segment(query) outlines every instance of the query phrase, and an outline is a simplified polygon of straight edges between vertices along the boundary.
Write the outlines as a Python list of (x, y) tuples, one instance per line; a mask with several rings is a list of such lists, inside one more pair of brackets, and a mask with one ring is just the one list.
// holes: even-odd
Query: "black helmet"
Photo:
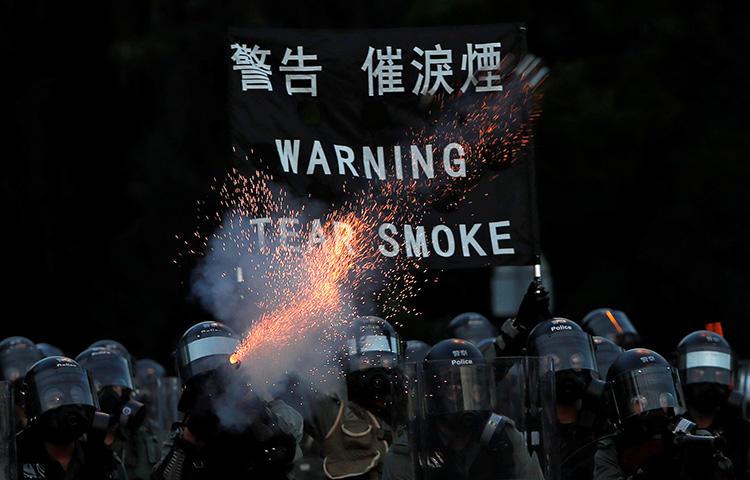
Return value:
[(426, 354), (431, 348), (428, 344), (422, 341), (418, 340), (410, 340), (406, 342), (405, 355), (404, 363), (419, 363), (423, 361)]
[(184, 386), (189, 380), (198, 375), (228, 364), (230, 355), (234, 352), (239, 344), (240, 340), (236, 333), (227, 326), (219, 322), (211, 321), (205, 321), (192, 326), (184, 333), (178, 342), (176, 352), (176, 366), (181, 381)]
[(0, 344), (0, 379), (10, 381), (15, 381), (23, 377), (27, 371), (34, 363), (43, 358), (43, 354), (29, 338), (17, 336), (4, 339)]
[[(90, 380), (87, 371), (72, 359), (65, 357), (47, 357), (35, 363), (25, 375), (26, 403), (26, 412), (31, 423), (39, 422), (45, 414), (61, 407), (74, 407), (84, 413), (87, 419), (93, 419), (93, 415), (98, 406), (97, 400)], [(87, 425), (78, 425), (82, 428), (87, 428)]]
[(467, 340), (476, 343), (485, 338), (497, 336), (495, 329), (487, 318), (479, 313), (471, 312), (467, 312), (458, 315), (449, 323), (449, 330), (451, 338), (457, 338)]
[(132, 358), (129, 352), (123, 344), (114, 340), (108, 339), (103, 339), (97, 341), (93, 343), (87, 347), (88, 349), (93, 348), (100, 347), (107, 348), (111, 350), (115, 351), (120, 354), (124, 357), (129, 359), (129, 362)]
[(425, 377), (426, 413), (430, 416), (447, 416), (465, 413), (486, 413), (492, 411), (492, 394), (494, 390), (494, 382), (491, 365), (487, 364), (479, 349), (469, 341), (458, 339), (447, 339), (438, 343), (428, 351), (423, 362), (423, 368)]
[(65, 356), (62, 350), (55, 346), (48, 343), (37, 343), (36, 346), (42, 353), (44, 357), (57, 356)]
[(611, 341), (603, 337), (597, 336), (592, 336), (592, 340), (594, 344), (595, 353), (598, 371), (601, 378), (606, 378), (609, 369), (611, 365), (615, 360), (624, 350), (623, 348)]
[(591, 335), (604, 337), (622, 347), (626, 349), (636, 347), (641, 341), (640, 336), (626, 314), (621, 311), (608, 308), (601, 308), (588, 313), (581, 322), (583, 329)]
[(548, 356), (552, 358), (554, 370), (557, 373), (569, 370), (579, 372), (590, 372), (593, 376), (598, 376), (593, 344), (591, 337), (574, 322), (563, 318), (556, 318), (538, 323), (530, 333), (527, 342), (529, 353), (534, 356)]
[(620, 423), (626, 422), (630, 419), (641, 418), (654, 413), (670, 419), (685, 412), (684, 401), (679, 378), (674, 368), (660, 355), (652, 350), (638, 348), (629, 350), (620, 354), (609, 369), (607, 379), (612, 397), (613, 412), (615, 422)]
[(106, 387), (121, 387), (129, 391), (134, 391), (133, 377), (130, 368), (129, 359), (117, 351), (103, 347), (95, 347), (85, 350), (76, 357), (76, 362), (90, 373), (94, 383), (95, 389), (97, 392)]
[(365, 316), (357, 319), (353, 324), (347, 340), (346, 363), (346, 382), (348, 399), (368, 409), (390, 424), (394, 419), (394, 408), (399, 400), (403, 354), (401, 340), (393, 328), (387, 321), (375, 316)]
[(155, 380), (166, 376), (166, 370), (161, 364), (151, 359), (141, 359), (135, 362), (135, 377), (136, 385), (139, 386), (145, 384), (151, 384)]
[(729, 343), (720, 335), (711, 331), (701, 330), (689, 334), (680, 341), (677, 348), (678, 359), (677, 366), (683, 386), (699, 383), (709, 383), (720, 384), (733, 389), (734, 383), (733, 373), (734, 369), (734, 357)]
[(388, 321), (375, 316), (361, 316), (353, 323), (347, 342), (347, 373), (350, 373), (371, 368), (396, 368), (402, 356), (402, 345), (399, 337)]

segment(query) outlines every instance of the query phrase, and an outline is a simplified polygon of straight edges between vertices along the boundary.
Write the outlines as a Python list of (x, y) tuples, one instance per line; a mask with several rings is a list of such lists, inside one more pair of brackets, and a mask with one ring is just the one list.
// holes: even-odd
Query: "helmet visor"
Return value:
[(546, 356), (552, 358), (554, 371), (558, 372), (566, 370), (572, 370), (578, 372), (586, 370), (597, 372), (597, 368), (593, 346), (590, 336), (579, 331), (575, 332), (560, 332), (554, 335), (548, 336), (543, 336), (535, 339), (535, 343), (538, 356)]
[(216, 368), (227, 363), (229, 356), (234, 353), (239, 344), (239, 340), (233, 337), (219, 336), (210, 336), (196, 339), (187, 343), (179, 348), (177, 352), (178, 370), (182, 381), (185, 382), (194, 376)]
[(96, 407), (88, 377), (85, 370), (76, 368), (66, 368), (37, 373), (29, 383), (32, 407), (38, 414), (66, 405), (78, 405)]
[(681, 373), (681, 378), (684, 384), (703, 383), (714, 383), (729, 386), (733, 386), (732, 366), (733, 362), (732, 355), (726, 352), (715, 351), (711, 350), (701, 350), (689, 352), (680, 356), (678, 367)]
[(666, 367), (649, 367), (630, 372), (626, 372), (614, 378), (611, 383), (612, 393), (617, 414), (621, 420), (637, 415), (660, 411), (670, 416), (678, 415), (684, 413), (684, 404), (682, 394), (679, 388), (679, 382), (673, 369)]
[(117, 386), (132, 390), (134, 389), (129, 363), (127, 359), (118, 355), (98, 355), (79, 360), (80, 365), (90, 372), (94, 383), (95, 390), (98, 391), (107, 386)]
[(425, 370), (426, 410), (429, 415), (438, 415), (477, 411), (488, 411), (492, 409), (493, 377), (493, 370), (491, 365), (454, 365), (452, 360), (441, 362), (432, 362)]
[(23, 377), (31, 366), (43, 357), (40, 351), (34, 348), (18, 348), (5, 351), (0, 357), (0, 371), (3, 379), (11, 382)]
[(595, 316), (587, 322), (585, 328), (595, 335), (601, 336), (617, 343), (622, 339), (628, 337), (638, 336), (636, 329), (627, 317), (619, 312), (615, 312), (611, 310), (606, 310), (601, 314)]
[(475, 343), (481, 341), (482, 339), (495, 336), (491, 324), (485, 321), (471, 319), (464, 324), (454, 329), (453, 335), (457, 338), (464, 339)]
[(349, 372), (353, 372), (370, 368), (394, 368), (398, 366), (398, 361), (400, 353), (400, 343), (398, 337), (387, 335), (366, 335), (358, 338), (350, 338), (347, 342), (347, 351), (349, 359)]

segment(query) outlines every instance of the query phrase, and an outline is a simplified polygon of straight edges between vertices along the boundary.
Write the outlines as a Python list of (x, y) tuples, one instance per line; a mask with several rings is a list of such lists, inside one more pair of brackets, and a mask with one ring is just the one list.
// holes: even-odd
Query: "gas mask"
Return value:
[(127, 401), (129, 395), (125, 390), (111, 386), (105, 386), (99, 390), (98, 395), (99, 404), (102, 411), (111, 415), (117, 414)]
[(591, 379), (587, 372), (576, 372), (567, 370), (555, 373), (556, 391), (556, 399), (559, 404), (566, 405), (570, 405), (583, 398), (584, 394)]
[(626, 444), (633, 445), (641, 443), (647, 440), (667, 433), (671, 430), (670, 428), (673, 421), (673, 417), (660, 411), (650, 411), (627, 419), (624, 425), (623, 434), (623, 438)]
[(699, 415), (710, 415), (714, 413), (727, 402), (729, 395), (729, 391), (727, 387), (723, 385), (714, 383), (695, 383), (684, 386), (688, 405), (696, 410)]
[(128, 390), (111, 386), (106, 386), (99, 391), (98, 396), (100, 407), (102, 411), (110, 416), (110, 426), (118, 425), (124, 428), (137, 429), (142, 423), (145, 418), (145, 408), (142, 403), (132, 398), (132, 393)]
[(67, 444), (77, 439), (90, 429), (92, 421), (92, 416), (85, 409), (75, 405), (65, 405), (44, 413), (38, 420), (38, 426), (41, 437), (46, 441), (56, 444)]
[(393, 405), (394, 398), (393, 385), (396, 375), (395, 371), (391, 369), (376, 367), (348, 373), (346, 376), (348, 395), (350, 399), (366, 408), (371, 410), (382, 418), (387, 417), (387, 413)]

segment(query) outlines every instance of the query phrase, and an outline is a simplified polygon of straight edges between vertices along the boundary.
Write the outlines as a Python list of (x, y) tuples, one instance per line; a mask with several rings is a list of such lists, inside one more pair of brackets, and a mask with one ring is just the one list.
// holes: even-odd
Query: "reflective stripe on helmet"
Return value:
[(703, 368), (710, 367), (731, 370), (731, 362), (732, 358), (730, 354), (722, 352), (704, 350), (704, 351), (687, 352), (685, 362), (685, 368)]
[(239, 343), (239, 339), (220, 336), (215, 336), (198, 339), (187, 344), (185, 348), (186, 360), (190, 362), (207, 356), (224, 354), (229, 355), (234, 352)]
[(393, 337), (377, 335), (369, 335), (356, 339), (348, 339), (348, 349), (350, 355), (355, 355), (367, 352), (385, 352), (398, 353), (399, 347), (397, 338)]

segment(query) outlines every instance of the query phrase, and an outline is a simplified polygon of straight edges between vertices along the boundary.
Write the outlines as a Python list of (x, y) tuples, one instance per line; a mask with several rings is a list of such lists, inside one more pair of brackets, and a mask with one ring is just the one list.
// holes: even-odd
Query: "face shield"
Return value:
[(639, 335), (637, 331), (627, 316), (623, 313), (619, 311), (607, 309), (602, 309), (587, 316), (583, 321), (584, 328), (593, 335), (601, 336), (621, 346), (626, 346), (638, 341)]
[(699, 383), (711, 383), (726, 386), (730, 388), (734, 388), (733, 369), (733, 358), (731, 354), (726, 352), (711, 350), (698, 350), (696, 351), (690, 351), (680, 356), (678, 362), (678, 367), (683, 385), (687, 385)]
[(69, 405), (89, 407), (94, 410), (97, 405), (86, 370), (79, 368), (58, 368), (37, 373), (32, 378), (27, 380), (29, 395), (29, 403), (30, 416), (39, 416), (48, 411), (64, 406)]
[(552, 360), (554, 371), (559, 372), (569, 370), (576, 372), (592, 371), (598, 372), (595, 360), (595, 354), (590, 336), (579, 331), (573, 331), (569, 332), (559, 332), (553, 335), (540, 336), (534, 340), (537, 356), (547, 356)]
[(661, 366), (654, 366), (623, 373), (611, 380), (611, 391), (614, 405), (618, 418), (622, 421), (632, 417), (654, 413), (660, 413), (667, 417), (672, 417), (685, 412), (683, 396), (679, 388), (679, 381), (673, 368)]
[(453, 334), (454, 337), (464, 339), (476, 344), (484, 338), (494, 337), (495, 335), (491, 324), (484, 319), (475, 319), (473, 318), (468, 320), (462, 325), (454, 329)]
[(456, 365), (457, 360), (431, 361), (429, 368), (425, 368), (425, 396), (426, 414), (431, 415), (442, 415), (481, 411), (491, 411), (493, 407), (494, 377), (492, 365), (479, 364)]
[(117, 386), (132, 391), (134, 387), (129, 364), (127, 359), (118, 355), (110, 354), (104, 355), (93, 355), (84, 359), (79, 360), (79, 364), (88, 371), (89, 371), (93, 380), (95, 389), (98, 393), (102, 388), (109, 386)]
[(365, 335), (357, 338), (350, 338), (347, 342), (348, 366), (348, 372), (351, 373), (372, 368), (387, 368), (392, 369), (398, 367), (401, 346), (398, 337), (387, 335)]
[(222, 336), (207, 336), (195, 339), (181, 346), (176, 353), (179, 372), (183, 383), (197, 375), (217, 368), (228, 363), (228, 358), (236, 349), (240, 342), (237, 338)]
[(30, 367), (39, 360), (44, 357), (39, 350), (31, 346), (20, 345), (15, 348), (9, 349), (0, 354), (0, 371), (3, 379), (12, 382), (24, 376)]

